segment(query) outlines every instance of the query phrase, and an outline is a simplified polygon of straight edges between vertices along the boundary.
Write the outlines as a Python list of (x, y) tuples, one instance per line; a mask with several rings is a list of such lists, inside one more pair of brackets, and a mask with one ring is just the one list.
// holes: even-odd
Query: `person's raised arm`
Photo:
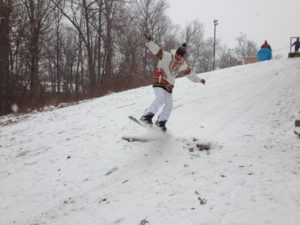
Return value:
[(155, 55), (158, 59), (162, 59), (163, 54), (163, 50), (155, 43), (152, 41), (152, 37), (148, 34), (144, 34), (146, 41), (146, 45), (149, 49), (153, 55)]

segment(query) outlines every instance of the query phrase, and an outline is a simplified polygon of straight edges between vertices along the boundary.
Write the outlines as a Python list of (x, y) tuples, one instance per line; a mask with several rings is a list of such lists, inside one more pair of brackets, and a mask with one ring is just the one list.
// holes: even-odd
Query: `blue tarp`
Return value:
[(266, 48), (261, 48), (257, 53), (257, 57), (258, 61), (263, 61), (272, 59), (272, 53), (270, 49)]

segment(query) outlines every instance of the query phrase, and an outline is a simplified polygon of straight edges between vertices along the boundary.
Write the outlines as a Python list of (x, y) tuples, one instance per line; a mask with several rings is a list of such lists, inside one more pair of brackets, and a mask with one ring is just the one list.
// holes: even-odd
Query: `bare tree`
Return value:
[(51, 90), (55, 91), (54, 92), (54, 93), (58, 93), (59, 96), (61, 92), (60, 87), (61, 89), (61, 68), (60, 63), (62, 58), (61, 57), (61, 33), (60, 29), (61, 25), (62, 14), (59, 9), (55, 8), (54, 10), (55, 20), (54, 27), (55, 25), (55, 35), (56, 43), (55, 45), (56, 51), (55, 70), (55, 80), (56, 82), (51, 86), (55, 88)]
[(24, 19), (27, 25), (25, 28), (26, 30), (26, 37), (28, 41), (27, 44), (27, 49), (29, 56), (28, 65), (29, 63), (30, 85), (30, 98), (31, 106), (37, 106), (37, 103), (40, 92), (39, 68), (40, 54), (41, 50), (41, 46), (43, 42), (43, 37), (46, 33), (47, 30), (50, 26), (52, 22), (52, 13), (53, 8), (50, 3), (50, 0), (22, 0), (23, 5), (21, 6), (25, 13)]
[[(143, 34), (146, 33), (152, 36), (154, 40), (158, 41), (162, 41), (162, 36), (166, 34), (167, 29), (161, 29), (162, 25), (164, 24), (163, 21), (166, 21), (166, 17), (164, 13), (168, 6), (167, 1), (165, 0), (157, 1), (159, 0), (135, 0), (136, 7), (134, 7), (135, 23), (137, 27), (138, 31), (138, 35), (140, 36), (142, 41), (144, 41)], [(143, 73), (145, 77), (148, 74), (152, 74), (153, 68), (154, 68), (154, 64), (153, 60), (149, 61), (147, 56), (147, 50), (144, 44), (142, 49), (143, 53)], [(160, 44), (162, 43), (157, 43)]]
[(244, 57), (248, 56), (255, 55), (257, 51), (257, 46), (254, 41), (249, 41), (246, 34), (240, 33), (242, 34), (238, 37), (236, 39), (238, 43), (236, 47), (235, 48), (235, 54), (237, 55), (238, 59), (242, 60)]
[(183, 38), (182, 38), (187, 45), (188, 51), (187, 50), (188, 55), (188, 59), (190, 63), (190, 65), (194, 70), (195, 72), (199, 72), (203, 71), (203, 60), (204, 56), (203, 56), (206, 43), (203, 37), (204, 35), (204, 31), (203, 24), (196, 20), (192, 22), (187, 24), (182, 33)]
[[(204, 72), (211, 71), (213, 68), (213, 46), (214, 42), (213, 38), (209, 38), (207, 39), (206, 39), (203, 46), (202, 47), (199, 62), (199, 66), (200, 72)], [(216, 44), (218, 47), (218, 40), (216, 40)]]
[(237, 61), (238, 61), (234, 53), (233, 49), (230, 49), (225, 45), (217, 47), (219, 48), (218, 60), (217, 63), (219, 68), (225, 68), (230, 67), (236, 65)]
[(96, 49), (96, 60), (95, 58), (97, 65), (97, 75), (96, 80), (97, 78), (97, 83), (99, 83), (103, 84), (104, 80), (103, 78), (104, 76), (104, 71), (102, 68), (103, 63), (102, 60), (103, 56), (102, 49), (103, 48), (102, 46), (103, 40), (102, 42), (103, 35), (103, 31), (102, 33), (103, 27), (103, 0), (97, 0), (96, 3), (98, 6), (98, 13), (95, 19), (95, 20), (99, 23), (95, 26), (99, 28), (97, 28), (97, 34), (95, 47)]
[(60, 4), (62, 0), (51, 0), (55, 5), (61, 12), (71, 23), (75, 28), (80, 36), (80, 38), (83, 42), (85, 46), (87, 52), (88, 70), (90, 89), (90, 93), (93, 97), (95, 93), (96, 83), (96, 78), (95, 63), (94, 50), (95, 38), (92, 32), (91, 22), (92, 16), (91, 16), (95, 10), (93, 7), (96, 7), (96, 1), (80, 0), (76, 0), (66, 1), (67, 5), (64, 7)]

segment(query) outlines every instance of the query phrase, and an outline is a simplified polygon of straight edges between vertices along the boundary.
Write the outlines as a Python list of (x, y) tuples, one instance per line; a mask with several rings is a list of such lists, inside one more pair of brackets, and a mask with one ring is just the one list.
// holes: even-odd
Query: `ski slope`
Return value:
[[(113, 94), (103, 97), (83, 102), (77, 105), (24, 115), (9, 115), (0, 117), (0, 207), (0, 225), (181, 225), (298, 225), (300, 220), (300, 139), (293, 134), (295, 119), (300, 119), (300, 59), (283, 59), (230, 68), (199, 75), (208, 82), (205, 86), (193, 83), (184, 78), (177, 79), (174, 91), (174, 109), (167, 125), (170, 132), (166, 135), (140, 127), (128, 119), (128, 114), (139, 118), (154, 97), (153, 90), (150, 86)], [(120, 138), (125, 135), (150, 138), (149, 142), (128, 142)], [(209, 142), (213, 147), (208, 151), (200, 151), (195, 145)]]

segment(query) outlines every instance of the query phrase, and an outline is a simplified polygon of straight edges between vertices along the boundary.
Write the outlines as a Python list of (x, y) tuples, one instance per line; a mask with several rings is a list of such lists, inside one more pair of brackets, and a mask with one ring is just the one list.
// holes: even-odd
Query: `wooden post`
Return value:
[(300, 127), (300, 120), (295, 120), (295, 127)]

